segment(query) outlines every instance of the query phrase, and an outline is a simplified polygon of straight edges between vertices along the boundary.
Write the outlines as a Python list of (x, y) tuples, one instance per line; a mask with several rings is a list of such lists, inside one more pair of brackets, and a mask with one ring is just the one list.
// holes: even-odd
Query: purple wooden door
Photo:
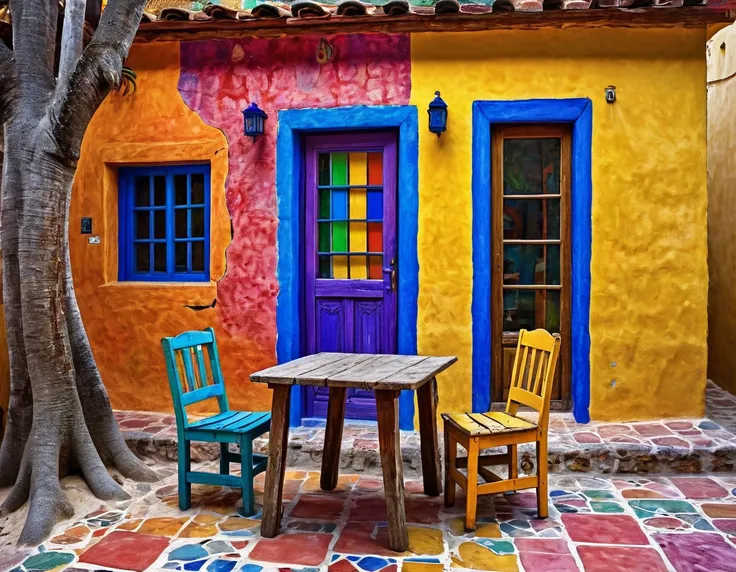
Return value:
[[(307, 353), (327, 352), (396, 353), (397, 302), (396, 151), (396, 136), (390, 133), (312, 136), (306, 139), (305, 305)], [(346, 417), (354, 419), (377, 419), (373, 392), (351, 388), (347, 396)], [(310, 388), (305, 394), (305, 417), (326, 417), (328, 395), (327, 388)]]

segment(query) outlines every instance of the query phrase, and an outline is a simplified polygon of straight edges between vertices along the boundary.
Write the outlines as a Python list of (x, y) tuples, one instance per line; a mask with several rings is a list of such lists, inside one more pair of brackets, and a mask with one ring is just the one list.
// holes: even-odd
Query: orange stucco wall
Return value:
[[(230, 219), (225, 202), (225, 185), (228, 169), (228, 142), (221, 131), (208, 125), (184, 103), (177, 88), (180, 70), (179, 43), (159, 43), (133, 47), (127, 63), (138, 73), (137, 92), (131, 96), (110, 95), (95, 115), (85, 136), (73, 194), (70, 224), (70, 243), (73, 271), (81, 312), (99, 368), (115, 408), (168, 411), (172, 406), (160, 342), (161, 338), (192, 329), (215, 328), (222, 360), (222, 366), (231, 405), (236, 408), (265, 409), (270, 406), (270, 390), (247, 381), (249, 373), (275, 362), (274, 350), (262, 347), (255, 341), (240, 338), (223, 328), (217, 318), (216, 307), (195, 311), (187, 306), (209, 306), (217, 296), (217, 282), (226, 272), (225, 252), (230, 242)], [(211, 169), (211, 223), (210, 283), (169, 284), (118, 282), (118, 248), (117, 169), (123, 165), (210, 161)], [(81, 217), (93, 217), (93, 236), (101, 236), (101, 244), (89, 244), (87, 235), (77, 234)]]

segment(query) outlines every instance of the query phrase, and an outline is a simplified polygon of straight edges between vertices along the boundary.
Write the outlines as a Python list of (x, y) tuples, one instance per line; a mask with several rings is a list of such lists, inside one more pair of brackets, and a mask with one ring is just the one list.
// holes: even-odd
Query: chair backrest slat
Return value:
[(549, 412), (549, 406), (556, 367), (558, 360), (561, 342), (559, 334), (552, 334), (542, 329), (532, 331), (520, 330), (517, 350), (512, 371), (511, 384), (507, 403), (506, 412), (515, 415), (519, 405), (525, 405), (539, 411), (539, 425), (545, 429), (547, 425)]
[[(212, 398), (217, 398), (220, 411), (224, 412), (229, 410), (215, 337), (211, 327), (203, 331), (189, 331), (174, 337), (163, 338), (162, 343), (167, 369), (167, 373), (178, 427), (183, 428), (188, 425), (185, 407), (192, 404)], [(207, 360), (212, 379), (209, 384), (207, 368)]]
[[(528, 348), (524, 346), (522, 350), (520, 347), (517, 351), (516, 358), (514, 362), (512, 370), (511, 387), (517, 387), (520, 383), (523, 376), (524, 365), (526, 361), (527, 352)], [(518, 359), (519, 351), (522, 351), (521, 359)]]
[(191, 392), (197, 389), (197, 385), (194, 373), (191, 350), (190, 346), (179, 350), (182, 356), (183, 361), (186, 386), (189, 392)]
[(196, 345), (194, 351), (196, 356), (196, 360), (198, 368), (199, 385), (200, 389), (209, 385), (208, 381), (207, 370), (206, 372), (204, 357), (201, 345)]

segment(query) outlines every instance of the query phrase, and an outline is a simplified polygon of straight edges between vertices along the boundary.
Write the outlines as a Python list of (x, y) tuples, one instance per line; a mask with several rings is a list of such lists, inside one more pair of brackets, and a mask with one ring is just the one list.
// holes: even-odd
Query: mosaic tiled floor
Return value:
[[(549, 443), (550, 470), (556, 472), (564, 471), (601, 473), (618, 472), (628, 473), (649, 472), (656, 473), (677, 472), (696, 473), (736, 469), (736, 397), (708, 382), (706, 418), (669, 420), (629, 423), (591, 423), (583, 425), (575, 422), (571, 413), (553, 413), (550, 418)], [(174, 459), (176, 432), (174, 417), (166, 414), (128, 411), (117, 411), (116, 415), (130, 445), (141, 454), (150, 455), (158, 446), (161, 458)], [(375, 425), (347, 423), (343, 435), (341, 465), (355, 471), (379, 471), (378, 437)], [(319, 469), (324, 437), (324, 428), (307, 426), (291, 429), (289, 465), (294, 467)], [(402, 445), (406, 475), (419, 476), (420, 463), (419, 432), (402, 432)], [(528, 458), (521, 463), (521, 471), (534, 471), (534, 445), (521, 445), (520, 452)], [(212, 460), (220, 453), (217, 445), (199, 447), (193, 454), (201, 460)], [(264, 453), (268, 442), (265, 437), (256, 441), (255, 447)]]
[[(320, 492), (317, 472), (289, 471), (284, 491), (284, 517), (281, 534), (272, 540), (259, 537), (259, 517), (243, 518), (237, 515), (240, 491), (195, 485), (191, 511), (178, 511), (174, 467), (162, 468), (163, 482), (152, 486), (125, 483), (135, 496), (127, 508), (101, 508), (78, 520), (59, 525), (46, 545), (27, 551), (0, 554), (0, 571), (27, 572), (34, 570), (162, 570), (218, 572), (435, 572), (452, 569), (541, 572), (591, 571), (612, 572), (703, 571), (736, 572), (736, 475), (659, 478), (609, 478), (557, 475), (551, 477), (550, 519), (536, 520), (536, 500), (534, 491), (482, 498), (476, 532), (467, 535), (463, 529), (463, 499), (459, 494), (456, 508), (446, 509), (439, 498), (425, 497), (418, 481), (406, 482), (410, 544), (409, 552), (398, 554), (387, 549), (386, 512), (381, 480), (373, 476), (341, 475), (336, 492)], [(260, 501), (264, 481), (259, 478), (257, 492)]]

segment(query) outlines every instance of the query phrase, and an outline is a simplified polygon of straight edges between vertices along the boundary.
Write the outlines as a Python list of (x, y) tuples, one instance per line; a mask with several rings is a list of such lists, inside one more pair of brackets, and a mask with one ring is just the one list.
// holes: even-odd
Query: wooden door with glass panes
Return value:
[(570, 394), (570, 202), (571, 134), (567, 125), (500, 126), (494, 130), (492, 141), (492, 337), (492, 401), (506, 402), (520, 329), (542, 328), (561, 335), (563, 340), (552, 396), (558, 406), (568, 406)]

